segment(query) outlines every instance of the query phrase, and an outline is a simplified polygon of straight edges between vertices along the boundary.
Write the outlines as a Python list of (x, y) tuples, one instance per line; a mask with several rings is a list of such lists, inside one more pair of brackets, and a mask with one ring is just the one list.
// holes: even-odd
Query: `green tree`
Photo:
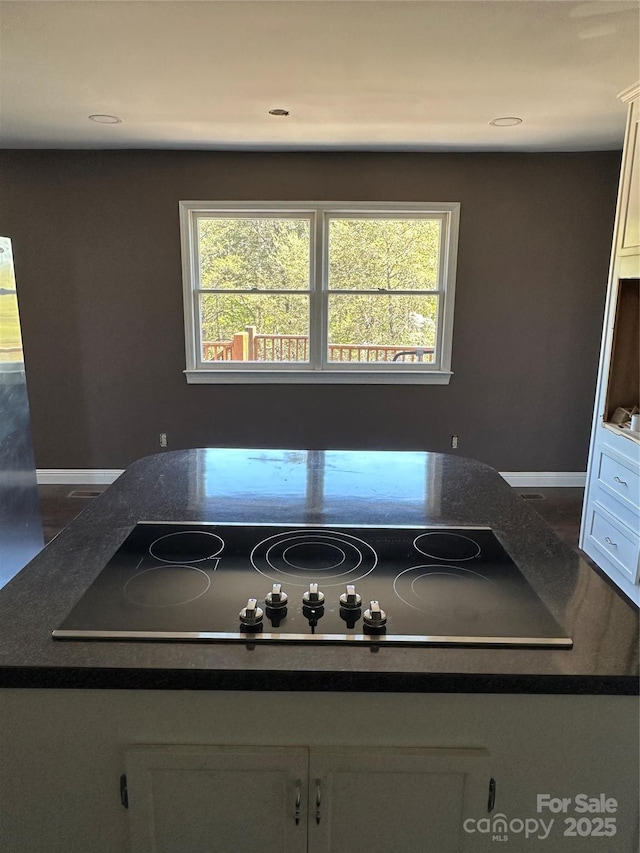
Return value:
[[(329, 342), (334, 344), (375, 345), (414, 347), (435, 345), (439, 297), (419, 292), (437, 289), (440, 236), (440, 220), (399, 218), (345, 218), (330, 219), (328, 279), (329, 283)], [(247, 326), (255, 326), (258, 334), (281, 335), (309, 335), (309, 279), (310, 233), (308, 220), (291, 218), (214, 218), (199, 220), (200, 282), (203, 289), (216, 289), (216, 293), (203, 294), (201, 300), (201, 320), (204, 340), (227, 341)], [(269, 290), (279, 290), (287, 293), (269, 294)]]

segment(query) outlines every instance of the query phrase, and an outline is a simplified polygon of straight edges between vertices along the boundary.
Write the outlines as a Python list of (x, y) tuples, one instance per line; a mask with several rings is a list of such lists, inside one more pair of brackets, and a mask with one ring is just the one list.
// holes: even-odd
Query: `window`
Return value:
[(188, 382), (383, 382), (449, 383), (450, 371), (459, 203), (420, 204), (353, 203), (223, 203), (180, 202)]

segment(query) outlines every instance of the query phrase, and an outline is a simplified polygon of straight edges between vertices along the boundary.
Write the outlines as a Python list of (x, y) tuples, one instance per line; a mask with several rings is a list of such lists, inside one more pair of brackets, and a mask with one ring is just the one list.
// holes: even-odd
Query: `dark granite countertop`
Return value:
[[(489, 466), (461, 457), (436, 453), (201, 449), (163, 453), (137, 461), (0, 592), (0, 686), (19, 687), (428, 692), (463, 692), (633, 694), (638, 692), (638, 612), (595, 571), (557, 537), (548, 525)], [(139, 520), (328, 524), (483, 525), (492, 527), (542, 600), (575, 641), (573, 650), (412, 647), (380, 647), (377, 651), (358, 645), (235, 644), (167, 642), (54, 641), (51, 635)]]

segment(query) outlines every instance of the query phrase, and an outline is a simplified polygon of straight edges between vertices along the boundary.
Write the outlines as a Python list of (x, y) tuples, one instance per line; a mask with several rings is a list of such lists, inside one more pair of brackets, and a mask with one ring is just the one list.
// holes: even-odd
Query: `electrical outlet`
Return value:
[(452, 435), (451, 440), (451, 448), (453, 449), (457, 449), (458, 447), (458, 436), (456, 435)]
[(167, 434), (165, 433), (160, 433), (159, 438), (160, 447), (165, 448), (168, 446), (167, 438)]

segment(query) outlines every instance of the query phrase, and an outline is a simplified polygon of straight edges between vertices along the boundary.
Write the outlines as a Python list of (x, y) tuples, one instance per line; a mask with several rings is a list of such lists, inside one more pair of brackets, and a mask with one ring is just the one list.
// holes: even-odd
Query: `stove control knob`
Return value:
[(275, 610), (284, 608), (287, 604), (288, 598), (287, 594), (281, 590), (281, 584), (274, 582), (271, 592), (268, 593), (265, 598), (265, 603), (267, 607)]
[(246, 607), (240, 611), (239, 616), (241, 624), (248, 626), (259, 626), (262, 622), (263, 616), (263, 612), (261, 608), (257, 606), (257, 599), (253, 598), (250, 598), (247, 603)]
[(363, 617), (364, 625), (370, 628), (381, 628), (386, 624), (387, 618), (386, 613), (381, 609), (379, 601), (374, 600), (370, 602), (370, 609), (365, 610)]
[(341, 595), (339, 601), (342, 608), (349, 610), (359, 609), (362, 602), (361, 596), (356, 592), (355, 585), (347, 585), (346, 592)]
[(310, 583), (309, 588), (310, 589), (303, 594), (303, 604), (312, 607), (319, 607), (324, 604), (325, 596), (319, 589), (317, 583)]

